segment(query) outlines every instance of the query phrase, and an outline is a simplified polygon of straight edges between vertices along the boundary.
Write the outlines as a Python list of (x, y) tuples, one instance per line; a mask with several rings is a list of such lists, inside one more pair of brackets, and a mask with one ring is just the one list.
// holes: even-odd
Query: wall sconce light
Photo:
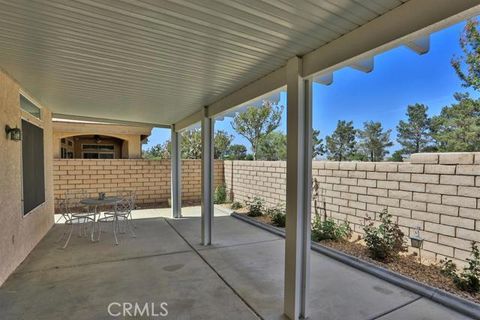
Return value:
[(419, 259), (421, 263), (421, 250), (423, 242), (424, 239), (420, 236), (420, 227), (418, 226), (417, 225), (414, 235), (410, 236), (411, 244), (411, 245), (413, 248), (417, 248), (419, 252)]
[(22, 139), (22, 133), (21, 129), (17, 127), (13, 128), (9, 127), (11, 126), (6, 125), (5, 130), (8, 139), (9, 138), (13, 141), (21, 141)]
[(417, 226), (414, 234), (410, 238), (411, 242), (411, 246), (415, 248), (421, 248), (423, 243), (423, 241), (424, 239), (420, 237), (420, 227)]

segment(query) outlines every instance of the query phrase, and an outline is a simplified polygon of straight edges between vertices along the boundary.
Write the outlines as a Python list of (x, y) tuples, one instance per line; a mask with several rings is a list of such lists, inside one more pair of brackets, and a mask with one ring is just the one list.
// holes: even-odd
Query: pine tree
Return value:
[(336, 128), (332, 135), (326, 137), (326, 143), (327, 155), (328, 159), (332, 160), (341, 161), (350, 160), (356, 151), (356, 145), (355, 141), (356, 131), (353, 126), (353, 122), (351, 121), (348, 122), (343, 120), (339, 120)]
[(469, 152), (480, 151), (480, 99), (472, 99), (468, 94), (462, 93), (456, 93), (455, 96), (457, 103), (449, 107), (444, 107), (439, 115), (432, 117), (432, 126), (431, 124), (432, 135), (436, 143), (438, 150), (442, 152)]
[(397, 127), (398, 134), (397, 136), (397, 140), (402, 146), (403, 153), (408, 154), (416, 153), (424, 151), (429, 145), (431, 141), (430, 132), (430, 120), (427, 114), (428, 107), (422, 104), (408, 105), (406, 116), (408, 117), (407, 121), (400, 121)]
[(369, 121), (364, 123), (364, 129), (358, 132), (359, 141), (359, 145), (360, 151), (366, 155), (369, 161), (382, 161), (389, 152), (387, 148), (392, 146), (393, 144), (390, 139), (391, 129), (384, 131), (380, 122)]

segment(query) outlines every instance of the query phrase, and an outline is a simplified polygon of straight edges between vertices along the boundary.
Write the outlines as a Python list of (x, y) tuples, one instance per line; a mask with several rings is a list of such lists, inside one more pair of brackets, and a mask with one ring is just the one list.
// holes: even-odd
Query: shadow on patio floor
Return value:
[[(111, 302), (125, 303), (154, 303), (158, 310), (160, 302), (166, 302), (170, 319), (281, 319), (283, 308), (284, 240), (276, 236), (228, 216), (216, 216), (214, 222), (214, 237), (212, 247), (200, 246), (200, 233), (199, 208), (192, 207), (184, 212), (191, 217), (174, 220), (163, 218), (168, 216), (168, 211), (157, 213), (157, 218), (151, 218), (152, 212), (136, 213), (137, 239), (122, 234), (119, 246), (113, 246), (112, 234), (102, 234), (102, 242), (93, 243), (85, 238), (73, 237), (68, 248), (63, 250), (57, 240), (65, 227), (60, 224), (55, 226), (0, 289), (0, 301), (1, 319), (109, 319), (108, 306)], [(310, 319), (456, 319), (466, 318), (426, 299), (319, 254), (312, 252)]]

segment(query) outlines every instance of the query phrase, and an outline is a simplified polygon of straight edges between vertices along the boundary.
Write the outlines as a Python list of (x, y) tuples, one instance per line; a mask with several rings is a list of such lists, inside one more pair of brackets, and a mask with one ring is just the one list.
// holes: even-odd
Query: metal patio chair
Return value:
[(97, 222), (99, 226), (98, 229), (99, 233), (97, 241), (101, 240), (100, 239), (101, 231), (101, 222), (111, 222), (115, 241), (115, 245), (119, 245), (118, 244), (117, 232), (120, 232), (120, 223), (123, 223), (125, 232), (129, 229), (133, 237), (136, 237), (133, 227), (131, 212), (134, 207), (135, 196), (132, 194), (124, 196), (114, 205), (114, 212), (103, 212), (103, 217), (98, 219)]
[(79, 236), (87, 236), (88, 232), (88, 227), (91, 226), (90, 238), (93, 242), (94, 236), (96, 213), (89, 210), (89, 208), (80, 204), (80, 200), (85, 199), (87, 195), (85, 191), (69, 191), (71, 192), (66, 192), (64, 198), (60, 199), (57, 206), (66, 226), (70, 228), (66, 228), (59, 240), (60, 241), (66, 237), (66, 240), (63, 246), (64, 250), (68, 245), (75, 227), (78, 227)]

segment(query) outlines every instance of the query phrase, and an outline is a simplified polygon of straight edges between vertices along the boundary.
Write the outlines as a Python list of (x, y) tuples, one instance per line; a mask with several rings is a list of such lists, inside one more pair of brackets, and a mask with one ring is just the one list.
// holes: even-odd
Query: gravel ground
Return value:
[[(450, 278), (442, 274), (438, 265), (434, 264), (424, 264), (420, 263), (417, 256), (413, 254), (403, 254), (392, 260), (386, 263), (375, 260), (369, 257), (367, 249), (362, 240), (348, 241), (334, 241), (329, 240), (318, 242), (323, 245), (335, 249), (390, 270), (412, 278), (418, 281), (449, 292), (472, 301), (476, 303), (480, 303), (480, 293), (469, 293), (458, 289)], [(249, 217), (263, 223), (272, 224), (268, 216), (264, 215), (259, 217)], [(247, 215), (248, 211), (245, 207), (234, 211), (239, 214)]]

